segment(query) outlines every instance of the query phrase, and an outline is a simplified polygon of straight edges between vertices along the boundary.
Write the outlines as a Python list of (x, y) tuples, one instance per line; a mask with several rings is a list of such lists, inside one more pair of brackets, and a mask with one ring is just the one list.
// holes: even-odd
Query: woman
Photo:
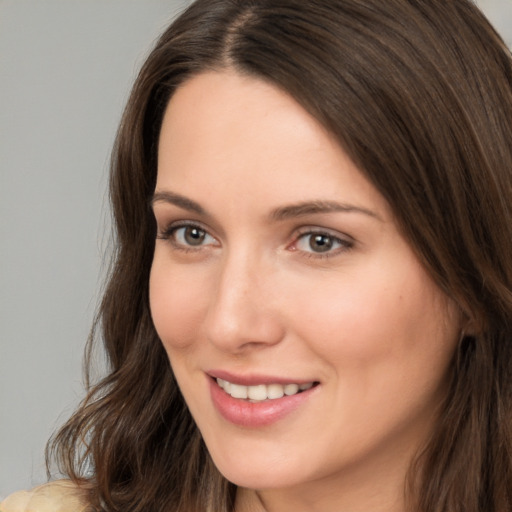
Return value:
[(73, 480), (40, 490), (79, 500), (70, 509), (153, 511), (442, 511), (487, 512), (512, 510), (511, 368), (512, 280), (512, 64), (509, 51), (477, 9), (468, 0), (318, 0), (199, 0), (189, 7), (160, 38), (137, 79), (119, 131), (112, 164), (111, 194), (117, 231), (117, 251), (98, 320), (112, 370), (97, 386), (50, 445), (63, 472)]

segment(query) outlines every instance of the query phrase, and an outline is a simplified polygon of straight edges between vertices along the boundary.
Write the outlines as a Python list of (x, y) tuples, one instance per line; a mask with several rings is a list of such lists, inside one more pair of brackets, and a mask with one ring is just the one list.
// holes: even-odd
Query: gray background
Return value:
[[(48, 436), (69, 414), (81, 396), (81, 356), (96, 304), (102, 269), (102, 254), (108, 239), (108, 209), (105, 192), (109, 153), (121, 111), (135, 73), (155, 38), (186, 0), (0, 0), (0, 497), (20, 488), (28, 488), (45, 481), (43, 450)], [(481, 0), (480, 3), (510, 44), (512, 40), (512, 0)]]
[(81, 356), (97, 301), (104, 247), (109, 234), (106, 187), (109, 153), (122, 109), (135, 74), (156, 37), (186, 0), (0, 0), (0, 497), (16, 489), (30, 487), (44, 481), (43, 449), (50, 432), (67, 417), (82, 394), (81, 377)]

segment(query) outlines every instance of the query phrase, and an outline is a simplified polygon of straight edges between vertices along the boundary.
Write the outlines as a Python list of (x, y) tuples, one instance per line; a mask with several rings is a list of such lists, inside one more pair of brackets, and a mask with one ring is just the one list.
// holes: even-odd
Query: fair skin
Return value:
[[(460, 317), (457, 307), (435, 285), (400, 232), (387, 202), (351, 161), (330, 134), (286, 93), (260, 80), (227, 70), (199, 74), (177, 89), (166, 111), (160, 136), (157, 181), (153, 205), (158, 231), (150, 282), (150, 301), (153, 321), (166, 350), (179, 386), (217, 467), (225, 477), (239, 486), (236, 511), (299, 512), (404, 512), (404, 482), (410, 462), (431, 431), (439, 409), (460, 330)], [(290, 396), (260, 398), (259, 392), (282, 394), (285, 387)], [(251, 392), (252, 402), (238, 395)], [(295, 395), (299, 383), (307, 390)]]

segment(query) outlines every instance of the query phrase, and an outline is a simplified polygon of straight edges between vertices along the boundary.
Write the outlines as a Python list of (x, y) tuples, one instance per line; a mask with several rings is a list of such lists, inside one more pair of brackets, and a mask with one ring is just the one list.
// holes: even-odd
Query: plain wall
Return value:
[(505, 40), (508, 45), (508, 47), (512, 49), (512, 0), (475, 0), (475, 3), (481, 8), (492, 23)]
[(0, 0), (0, 497), (20, 488), (26, 488), (45, 481), (43, 454), (45, 442), (55, 427), (67, 417), (82, 395), (81, 357), (96, 305), (102, 264), (102, 248), (110, 233), (106, 189), (109, 154), (122, 109), (135, 74), (154, 40), (186, 0)]
[[(81, 376), (81, 357), (96, 304), (102, 268), (102, 252), (108, 236), (108, 212), (105, 192), (109, 153), (121, 111), (136, 72), (153, 41), (174, 14), (188, 0), (0, 0), (0, 497), (16, 489), (28, 488), (45, 481), (43, 458), (44, 445), (51, 432), (68, 416), (82, 395)], [(512, 41), (512, 0), (480, 0), (510, 45)]]

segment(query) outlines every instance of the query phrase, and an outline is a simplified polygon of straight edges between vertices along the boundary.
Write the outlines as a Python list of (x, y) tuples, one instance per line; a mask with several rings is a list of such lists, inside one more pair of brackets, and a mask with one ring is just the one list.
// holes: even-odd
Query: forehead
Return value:
[(275, 203), (294, 202), (314, 198), (334, 201), (367, 199), (369, 195), (385, 207), (383, 200), (346, 154), (333, 136), (289, 95), (278, 88), (261, 80), (228, 71), (205, 73), (192, 78), (179, 88), (170, 101), (164, 116), (159, 143), (157, 188), (168, 188), (191, 197), (220, 193), (224, 197), (242, 196), (246, 199), (257, 198)]
[(255, 77), (240, 75), (233, 71), (203, 73), (187, 81), (179, 87), (171, 99), (166, 110), (160, 137), (160, 142), (164, 141), (172, 146), (174, 140), (179, 138), (180, 147), (186, 141), (191, 147), (200, 146), (205, 152), (208, 143), (214, 143), (217, 148), (223, 135), (227, 137), (223, 149), (228, 146), (234, 149), (239, 143), (250, 144), (252, 149), (267, 150), (273, 149), (271, 141), (282, 144), (285, 136), (289, 134), (288, 143), (297, 142), (301, 139), (308, 139), (308, 153), (312, 150), (317, 142), (324, 146), (328, 139), (333, 144), (337, 144), (332, 136), (288, 94), (275, 86)]

